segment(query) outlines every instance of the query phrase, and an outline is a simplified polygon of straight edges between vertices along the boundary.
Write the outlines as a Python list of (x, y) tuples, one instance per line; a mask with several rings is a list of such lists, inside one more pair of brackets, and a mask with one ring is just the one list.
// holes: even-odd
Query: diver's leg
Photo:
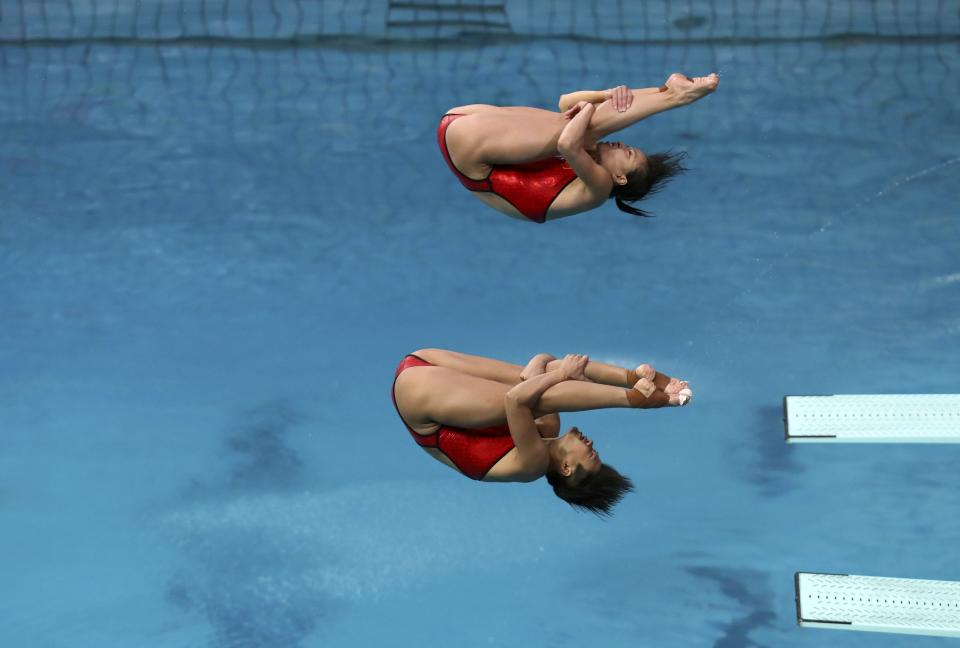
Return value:
[(492, 165), (524, 163), (557, 155), (557, 140), (568, 120), (557, 112), (525, 107), (499, 107), (495, 109), (477, 112), (455, 120), (449, 124), (445, 133), (447, 147), (452, 161), (459, 170), (470, 178), (481, 179), (488, 175)]
[[(503, 424), (505, 420), (504, 398), (509, 387), (503, 383), (476, 377), (447, 367), (435, 366), (431, 367), (414, 367), (406, 370), (398, 378), (395, 385), (395, 395), (403, 418), (414, 427), (433, 424), (472, 428)], [(647, 380), (641, 380), (636, 388), (628, 389), (582, 381), (569, 380), (552, 386), (541, 396), (536, 408), (535, 416), (561, 412), (583, 411), (595, 409), (641, 407), (646, 408), (661, 407), (679, 404), (677, 398), (657, 389)]]
[(625, 407), (640, 408), (655, 408), (680, 405), (679, 398), (677, 394), (670, 394), (655, 388), (649, 380), (641, 379), (634, 388), (626, 388), (581, 381), (565, 381), (550, 388), (541, 397), (536, 409), (538, 415), (554, 412), (566, 412)]
[[(643, 364), (634, 369), (629, 369), (590, 360), (585, 369), (585, 375), (589, 380), (607, 385), (622, 387), (633, 387), (642, 377), (652, 381), (657, 389), (664, 390), (669, 394), (676, 393), (689, 386), (686, 382), (669, 376), (657, 371), (648, 364)], [(560, 360), (553, 360), (545, 366), (547, 371), (556, 370), (559, 366)]]
[(652, 381), (657, 388), (664, 391), (669, 394), (674, 394), (689, 388), (687, 381), (670, 376), (656, 370), (649, 364), (643, 363), (631, 372), (637, 379), (646, 378)]
[(468, 428), (488, 427), (505, 423), (504, 396), (510, 387), (500, 382), (477, 377), (458, 370), (442, 366), (411, 367), (400, 374), (396, 380), (394, 394), (402, 416), (414, 428), (436, 424)]
[(597, 141), (614, 132), (621, 130), (653, 115), (694, 102), (713, 92), (718, 87), (719, 79), (714, 73), (708, 76), (691, 79), (681, 74), (674, 74), (659, 88), (641, 88), (631, 90), (633, 97), (630, 107), (624, 112), (617, 111), (609, 101), (600, 104), (591, 118), (587, 138)]
[[(450, 368), (474, 376), (502, 383), (511, 386), (520, 382), (524, 368), (519, 365), (491, 358), (440, 349), (420, 349), (413, 354), (435, 365)], [(644, 364), (632, 370), (590, 360), (585, 370), (586, 377), (594, 382), (621, 387), (632, 387), (642, 378), (650, 379), (658, 389), (663, 390), (670, 394), (677, 393), (688, 386), (685, 382), (656, 371), (648, 364)], [(532, 375), (557, 369), (561, 361), (553, 358), (543, 367), (532, 373)]]
[[(641, 376), (637, 376), (633, 370), (628, 369), (595, 361), (591, 359), (588, 363), (584, 372), (585, 375), (589, 380), (606, 385), (622, 387), (633, 387)], [(549, 371), (559, 368), (561, 360), (553, 360), (547, 365), (546, 370)]]
[(454, 107), (448, 110), (446, 114), (451, 114), (468, 115), (486, 111), (498, 108), (497, 106), (489, 104), (470, 104), (466, 105)]
[(515, 385), (520, 382), (523, 368), (519, 365), (490, 358), (441, 349), (429, 348), (416, 351), (413, 355), (418, 356), (434, 365), (449, 368), (473, 376), (502, 383), (511, 386)]

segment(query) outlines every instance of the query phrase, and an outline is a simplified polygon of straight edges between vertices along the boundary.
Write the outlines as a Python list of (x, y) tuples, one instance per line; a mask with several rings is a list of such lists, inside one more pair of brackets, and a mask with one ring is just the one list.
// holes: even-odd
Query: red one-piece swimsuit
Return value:
[[(422, 447), (439, 449), (464, 475), (476, 480), (482, 480), (494, 465), (515, 447), (507, 424), (485, 428), (459, 428), (448, 426), (441, 426), (435, 433), (428, 435), (418, 434), (404, 421), (406, 427), (416, 443)], [(408, 355), (401, 362), (397, 368), (394, 381), (406, 368), (434, 365), (414, 355)], [(394, 405), (400, 415), (394, 391), (392, 395)]]
[(545, 222), (548, 210), (559, 194), (578, 176), (561, 157), (551, 157), (527, 163), (504, 165), (494, 165), (488, 177), (482, 180), (471, 179), (461, 172), (453, 163), (446, 144), (446, 130), (450, 123), (464, 114), (447, 114), (441, 119), (438, 131), (438, 140), (442, 155), (451, 170), (464, 186), (472, 191), (493, 193), (504, 199), (530, 220), (539, 223)]

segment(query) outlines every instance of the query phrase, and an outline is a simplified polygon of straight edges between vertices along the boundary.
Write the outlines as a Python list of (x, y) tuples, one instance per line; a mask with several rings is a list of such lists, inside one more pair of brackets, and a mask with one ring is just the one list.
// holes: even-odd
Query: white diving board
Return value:
[(795, 577), (798, 626), (952, 637), (960, 637), (960, 582), (810, 573), (798, 572)]
[(918, 394), (914, 395), (858, 395), (788, 396), (784, 398), (784, 419), (787, 443), (813, 442), (910, 443), (960, 443), (960, 394)]

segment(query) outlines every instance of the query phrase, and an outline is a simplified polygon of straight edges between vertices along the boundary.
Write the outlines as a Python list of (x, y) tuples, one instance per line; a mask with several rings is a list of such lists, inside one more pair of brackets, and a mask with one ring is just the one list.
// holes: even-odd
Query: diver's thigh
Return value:
[(494, 381), (513, 386), (520, 382), (520, 374), (523, 368), (519, 365), (491, 358), (442, 349), (431, 349), (419, 350), (414, 354), (437, 366), (445, 367), (480, 378)]
[(469, 176), (478, 170), (497, 164), (517, 164), (546, 158), (557, 154), (557, 141), (566, 121), (558, 114), (535, 109), (517, 111), (507, 108), (499, 108), (495, 110), (473, 114), (453, 121), (447, 128), (446, 141), (451, 157), (460, 170)]
[(432, 422), (455, 427), (484, 427), (501, 424), (505, 422), (504, 397), (509, 387), (501, 383), (477, 377), (445, 367), (435, 366), (431, 367), (414, 367), (403, 372), (396, 382), (396, 396), (398, 405), (404, 418), (413, 422)]

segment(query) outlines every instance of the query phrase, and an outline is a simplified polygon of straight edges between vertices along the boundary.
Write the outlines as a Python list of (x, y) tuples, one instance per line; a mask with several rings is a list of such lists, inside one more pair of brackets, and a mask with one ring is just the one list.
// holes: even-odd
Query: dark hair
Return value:
[(587, 475), (575, 485), (571, 485), (566, 477), (556, 472), (547, 472), (546, 477), (548, 482), (552, 487), (555, 494), (573, 507), (589, 511), (599, 516), (610, 516), (612, 508), (622, 499), (625, 494), (633, 490), (633, 482), (612, 467), (606, 464), (602, 464), (597, 472)]
[(647, 164), (645, 168), (636, 170), (627, 175), (627, 182), (623, 185), (614, 184), (610, 196), (615, 198), (617, 207), (622, 211), (634, 215), (647, 217), (652, 215), (641, 209), (632, 206), (626, 203), (636, 201), (659, 191), (675, 176), (687, 170), (682, 163), (687, 154), (682, 151), (678, 153), (670, 152), (647, 155)]

